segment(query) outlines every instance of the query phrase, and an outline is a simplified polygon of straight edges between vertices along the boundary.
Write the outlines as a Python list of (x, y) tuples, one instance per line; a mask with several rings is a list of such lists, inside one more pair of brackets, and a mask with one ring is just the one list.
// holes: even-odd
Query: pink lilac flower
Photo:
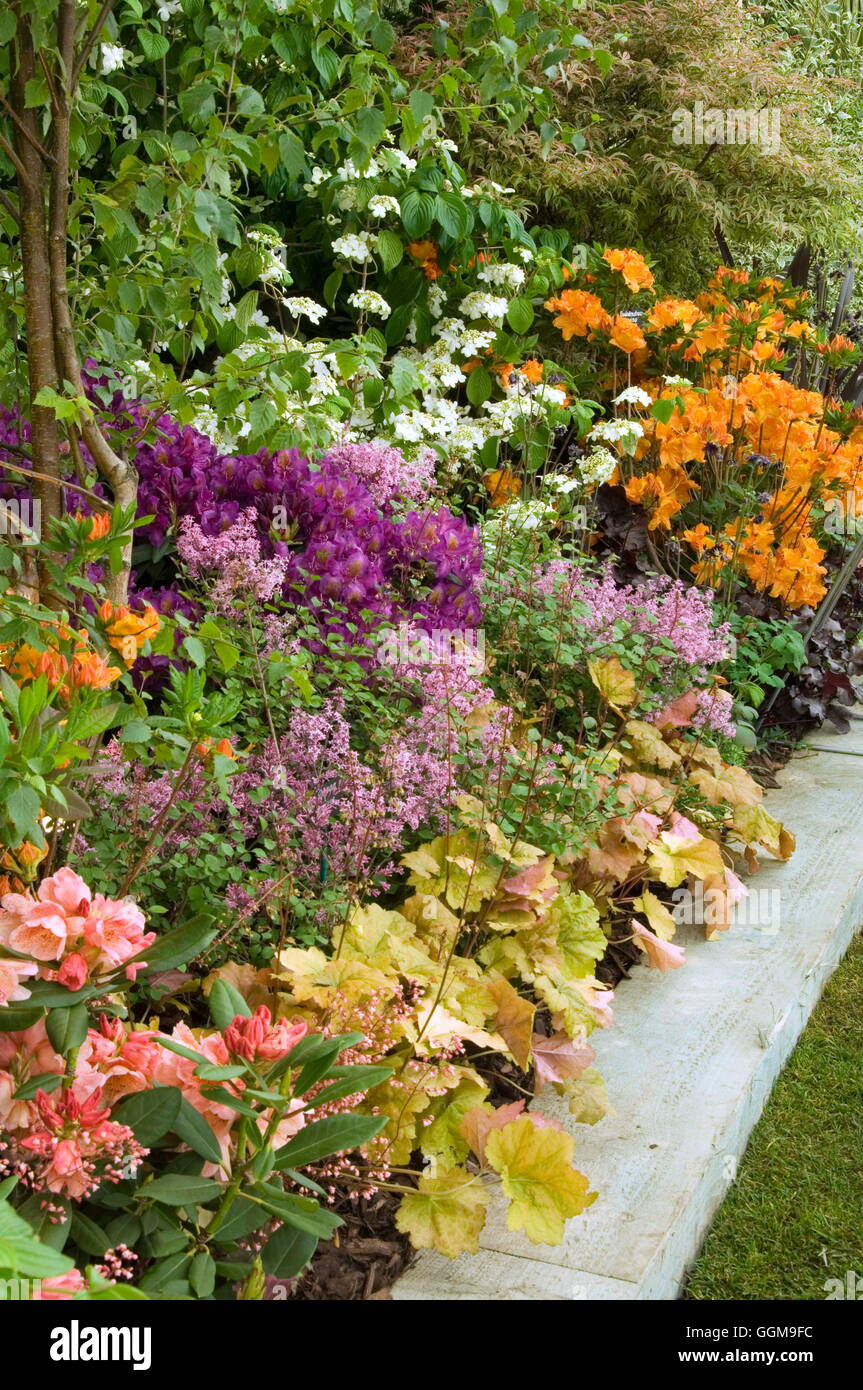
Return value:
[(425, 505), (435, 486), (436, 455), (429, 449), (422, 450), (417, 458), (409, 462), (397, 448), (380, 442), (368, 442), (341, 445), (330, 448), (325, 455), (326, 460), (346, 475), (352, 475), (365, 485), (377, 506), (383, 508), (400, 503)]

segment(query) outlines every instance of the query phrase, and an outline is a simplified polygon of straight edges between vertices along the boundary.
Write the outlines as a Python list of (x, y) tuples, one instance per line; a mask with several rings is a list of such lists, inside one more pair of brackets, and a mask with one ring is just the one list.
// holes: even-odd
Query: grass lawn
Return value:
[(704, 1300), (818, 1300), (826, 1298), (825, 1279), (844, 1279), (849, 1269), (861, 1276), (858, 1291), (863, 1296), (863, 937), (858, 937), (829, 983), (798, 1046), (779, 1079), (742, 1160), (738, 1178), (720, 1210), (684, 1292), (684, 1298)]

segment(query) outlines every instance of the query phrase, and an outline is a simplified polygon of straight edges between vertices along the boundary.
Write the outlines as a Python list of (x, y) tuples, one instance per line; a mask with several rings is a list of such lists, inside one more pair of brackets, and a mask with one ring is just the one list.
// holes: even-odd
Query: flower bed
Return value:
[[(761, 853), (788, 860), (795, 838), (763, 805), (764, 760), (802, 729), (856, 701), (856, 569), (863, 435), (857, 409), (838, 395), (861, 356), (854, 342), (810, 317), (806, 292), (786, 279), (723, 266), (687, 297), (658, 285), (648, 257), (631, 248), (577, 245), (563, 228), (538, 228), (488, 179), (468, 184), (432, 96), (419, 90), (383, 125), (360, 116), (347, 150), (311, 117), (321, 162), (308, 162), (287, 119), (271, 148), (262, 110), (280, 111), (291, 72), (326, 61), (264, 3), (252, 5), (218, 134), (211, 78), (191, 65), (166, 155), (157, 133), (104, 176), (105, 257), (124, 259), (138, 237), (118, 323), (107, 308), (85, 321), (92, 358), (69, 357), (24, 409), (10, 397), (0, 420), (4, 516), (42, 503), (42, 534), (0, 552), (6, 592), (0, 635), (0, 872), (0, 1241), (15, 1277), (42, 1281), (40, 1297), (205, 1299), (364, 1298), (382, 1293), (414, 1251), (477, 1252), (492, 1191), (506, 1200), (508, 1229), (549, 1246), (595, 1201), (569, 1129), (530, 1102), (553, 1091), (577, 1124), (593, 1125), (611, 1106), (590, 1036), (613, 1025), (614, 986), (636, 959), (663, 973), (687, 965), (675, 932), (697, 899), (709, 936), (728, 930)], [(149, 327), (162, 242), (149, 229), (174, 207), (178, 321), (163, 342)], [(194, 148), (222, 169), (191, 201), (177, 152)], [(244, 165), (269, 222), (240, 218), (235, 161)], [(478, 38), (471, 74), (481, 85), (508, 70)], [(277, 75), (257, 73), (257, 41), (274, 32)], [(380, 31), (365, 54), (392, 85)], [(83, 285), (107, 264), (84, 249)]]

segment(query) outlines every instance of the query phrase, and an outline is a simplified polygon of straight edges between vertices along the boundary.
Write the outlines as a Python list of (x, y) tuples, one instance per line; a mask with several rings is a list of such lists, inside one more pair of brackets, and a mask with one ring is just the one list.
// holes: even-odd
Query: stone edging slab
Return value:
[(550, 1092), (536, 1104), (576, 1134), (576, 1163), (600, 1196), (584, 1215), (570, 1220), (562, 1246), (535, 1246), (507, 1230), (502, 1203), (492, 1202), (479, 1254), (453, 1260), (425, 1253), (391, 1290), (395, 1300), (653, 1300), (674, 1299), (732, 1180), (750, 1133), (825, 984), (863, 923), (863, 761), (842, 754), (863, 753), (863, 724), (855, 724), (847, 736), (820, 731), (813, 738), (820, 751), (797, 753), (781, 772), (782, 788), (766, 793), (765, 806), (797, 835), (797, 851), (787, 864), (766, 860), (747, 886), (776, 893), (781, 921), (775, 935), (760, 926), (737, 925), (708, 943), (701, 928), (681, 928), (675, 940), (687, 946), (687, 966), (665, 974), (638, 965), (617, 992), (614, 1026), (591, 1037), (614, 1111), (593, 1127), (573, 1123), (564, 1103)]

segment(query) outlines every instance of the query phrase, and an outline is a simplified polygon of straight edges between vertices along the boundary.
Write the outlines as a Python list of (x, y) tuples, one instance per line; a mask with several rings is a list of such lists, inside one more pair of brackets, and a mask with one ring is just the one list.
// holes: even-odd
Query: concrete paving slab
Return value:
[(479, 1255), (450, 1260), (424, 1254), (393, 1288), (394, 1300), (481, 1299), (675, 1299), (736, 1169), (750, 1133), (825, 984), (863, 923), (863, 761), (849, 754), (863, 753), (863, 722), (843, 737), (823, 730), (812, 736), (820, 751), (797, 753), (780, 775), (782, 788), (767, 793), (765, 806), (797, 835), (797, 851), (786, 865), (768, 859), (747, 884), (765, 908), (758, 923), (736, 926), (710, 942), (699, 927), (681, 927), (676, 940), (687, 947), (688, 965), (665, 975), (638, 965), (617, 992), (614, 1026), (591, 1037), (614, 1111), (595, 1126), (577, 1125), (557, 1097), (541, 1098), (536, 1108), (557, 1118), (576, 1135), (576, 1162), (600, 1197), (590, 1209), (568, 1223), (565, 1241), (558, 1247), (536, 1246), (506, 1228), (504, 1203), (493, 1202)]

